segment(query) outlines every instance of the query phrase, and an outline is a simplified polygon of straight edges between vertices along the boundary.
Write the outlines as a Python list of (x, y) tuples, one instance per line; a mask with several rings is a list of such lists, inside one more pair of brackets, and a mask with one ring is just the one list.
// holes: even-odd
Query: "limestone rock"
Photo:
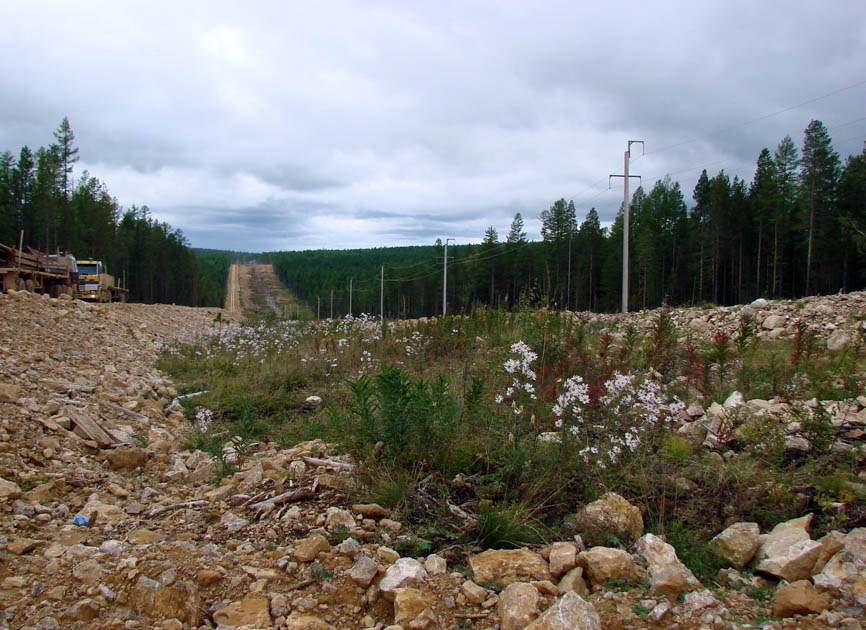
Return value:
[(845, 332), (841, 330), (835, 330), (830, 336), (827, 341), (827, 348), (831, 351), (839, 351), (843, 350), (851, 344), (851, 337)]
[(418, 589), (409, 587), (399, 588), (394, 590), (394, 622), (397, 624), (406, 624), (412, 621), (434, 602), (435, 598), (432, 593), (426, 593)]
[(302, 562), (309, 562), (315, 559), (318, 553), (330, 551), (331, 547), (326, 538), (320, 534), (314, 534), (306, 538), (295, 541), (293, 553), (295, 560)]
[(221, 517), (220, 520), (221, 525), (230, 533), (233, 533), (241, 530), (249, 526), (250, 522), (249, 520), (242, 518), (227, 510)]
[(772, 330), (782, 328), (785, 326), (786, 320), (786, 316), (775, 314), (767, 316), (762, 323), (762, 328), (766, 330)]
[(578, 566), (568, 572), (560, 581), (557, 587), (558, 594), (563, 595), (572, 590), (580, 595), (587, 595), (589, 591), (587, 584), (583, 577), (583, 567)]
[(539, 598), (539, 591), (531, 584), (516, 582), (507, 586), (499, 596), (499, 613), (502, 630), (522, 630), (537, 617), (537, 609)]
[(854, 597), (866, 592), (866, 581), (863, 576), (866, 575), (866, 528), (857, 528), (850, 531), (845, 537), (844, 547), (829, 560), (820, 573), (813, 576), (813, 583), (822, 591)]
[(653, 534), (646, 534), (637, 541), (636, 549), (648, 562), (653, 594), (664, 595), (671, 599), (676, 599), (681, 593), (702, 588), (701, 584), (689, 569), (679, 560), (673, 547)]
[(92, 599), (88, 598), (79, 601), (69, 608), (66, 612), (67, 617), (77, 621), (91, 621), (99, 616), (100, 608), (97, 602)]
[(116, 469), (132, 470), (146, 465), (149, 457), (147, 451), (139, 448), (117, 448), (108, 452), (108, 460), (111, 466)]
[(601, 619), (592, 604), (584, 600), (581, 596), (574, 592), (569, 592), (564, 595), (549, 608), (537, 619), (527, 626), (525, 630), (601, 630)]
[(644, 526), (640, 510), (616, 493), (608, 492), (599, 499), (587, 505), (582, 509), (571, 519), (575, 526), (587, 542), (591, 545), (600, 545), (611, 543), (611, 536), (620, 542), (628, 544), (634, 541), (642, 535)]
[(773, 615), (779, 617), (789, 617), (799, 614), (805, 614), (820, 613), (830, 607), (831, 599), (827, 594), (820, 592), (809, 580), (800, 580), (792, 583), (780, 585), (776, 592), (773, 607)]
[(471, 580), (466, 580), (461, 586), (461, 592), (469, 602), (476, 605), (480, 605), (487, 599), (488, 595), (487, 589), (483, 588)]
[(85, 560), (75, 565), (72, 572), (75, 579), (91, 586), (96, 586), (102, 578), (105, 572), (101, 565), (96, 560)]
[(20, 494), (21, 490), (19, 486), (15, 483), (2, 478), (0, 478), (0, 500), (6, 499), (11, 496), (16, 496)]
[(779, 524), (768, 534), (761, 537), (761, 544), (756, 555), (756, 570), (761, 571), (790, 582), (809, 578), (821, 551), (821, 544), (811, 540), (807, 530), (812, 518), (812, 514)]
[(424, 566), (429, 575), (444, 575), (447, 571), (447, 560), (436, 554), (430, 554), (425, 560)]
[(297, 612), (292, 612), (286, 619), (283, 627), (287, 630), (330, 630), (331, 626), (321, 618), (315, 615), (305, 614)]
[(129, 601), (131, 608), (154, 619), (170, 619), (175, 618), (193, 625), (198, 625), (199, 615), (200, 596), (195, 585), (184, 580), (178, 580), (169, 586), (164, 586), (157, 581), (141, 575), (130, 593)]
[(731, 566), (737, 569), (742, 569), (752, 560), (760, 545), (760, 528), (757, 523), (739, 522), (728, 527), (712, 539), (709, 544), (710, 548)]
[(379, 589), (385, 598), (391, 601), (394, 600), (395, 592), (398, 588), (402, 588), (419, 586), (426, 582), (428, 576), (426, 571), (422, 565), (416, 560), (412, 558), (401, 558), (389, 567), (379, 584)]
[(348, 510), (335, 507), (329, 507), (326, 514), (326, 520), (325, 525), (328, 530), (331, 531), (338, 528), (351, 529), (356, 527), (356, 523), (354, 518)]
[(387, 510), (378, 504), (372, 503), (374, 504), (357, 504), (352, 506), (352, 510), (359, 515), (369, 518), (378, 519), (385, 518), (390, 514)]
[(37, 547), (39, 543), (39, 541), (22, 537), (18, 537), (7, 545), (7, 551), (15, 555), (25, 555)]
[(549, 560), (550, 572), (553, 577), (558, 577), (574, 568), (577, 564), (576, 558), (578, 549), (576, 544), (569, 542), (555, 542), (551, 547)]
[(592, 584), (600, 584), (609, 580), (624, 580), (633, 581), (637, 580), (637, 573), (635, 564), (630, 554), (622, 550), (604, 547), (594, 547), (578, 554), (578, 562), (583, 569), (585, 574)]
[(249, 626), (255, 628), (270, 628), (272, 624), (269, 601), (265, 596), (250, 596), (238, 602), (234, 602), (220, 609), (213, 613), (213, 618), (216, 623), (233, 626)]
[(481, 583), (487, 583), (493, 581), (504, 587), (514, 582), (533, 580), (550, 580), (551, 578), (547, 562), (538, 554), (528, 549), (519, 549), (515, 550), (488, 550), (469, 558), (469, 563), (476, 582)]
[(356, 584), (365, 588), (369, 586), (378, 573), (378, 564), (366, 555), (360, 554), (354, 565), (347, 573), (349, 579)]

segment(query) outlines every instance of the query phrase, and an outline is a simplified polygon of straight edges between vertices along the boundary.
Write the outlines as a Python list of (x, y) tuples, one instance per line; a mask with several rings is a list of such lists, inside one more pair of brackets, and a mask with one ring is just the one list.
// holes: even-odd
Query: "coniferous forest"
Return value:
[[(866, 150), (841, 160), (824, 125), (815, 119), (808, 124), (800, 147), (787, 135), (776, 147), (760, 150), (751, 184), (721, 171), (711, 175), (704, 169), (691, 191), (685, 191), (667, 176), (647, 190), (638, 187), (631, 200), (630, 310), (676, 305), (744, 303), (758, 297), (788, 298), (861, 289), (866, 285)], [(448, 247), (447, 312), (465, 312), (480, 304), (512, 308), (523, 299), (531, 305), (574, 310), (617, 311), (621, 304), (623, 217), (621, 209), (613, 225), (604, 229), (594, 208), (579, 211), (572, 202), (560, 199), (541, 212), (542, 241), (527, 241), (522, 215), (516, 215), (504, 239), (493, 225), (486, 230), (481, 244)], [(352, 312), (379, 314), (384, 264), (384, 310), (387, 317), (424, 317), (442, 312), (443, 264), (444, 248), (439, 241), (435, 246), (333, 251), (276, 252), (269, 255), (279, 276), (298, 296), (315, 306), (317, 298), (328, 305), (333, 291), (335, 315), (349, 313), (349, 286), (352, 281)]]
[[(860, 289), (866, 284), (866, 150), (841, 160), (823, 123), (813, 119), (806, 128), (799, 146), (787, 135), (776, 147), (760, 150), (751, 184), (720, 171), (712, 175), (704, 169), (690, 193), (668, 177), (635, 191), (631, 200), (630, 310), (666, 305), (742, 303), (758, 297), (787, 298)], [(147, 206), (121, 208), (104, 183), (85, 171), (72, 177), (78, 154), (69, 120), (64, 118), (54, 133), (55, 142), (47, 148), (0, 153), (0, 243), (16, 246), (22, 229), (26, 244), (45, 252), (65, 251), (106, 261), (111, 273), (125, 281), (133, 301), (205, 305), (222, 305), (229, 264), (238, 255), (226, 251), (191, 249), (182, 232), (152, 217)], [(595, 208), (580, 209), (561, 198), (540, 213), (542, 241), (528, 241), (522, 216), (517, 214), (503, 237), (490, 225), (480, 244), (448, 246), (447, 311), (465, 312), (478, 305), (511, 308), (520, 303), (574, 310), (616, 311), (621, 303), (623, 218), (621, 209), (613, 225), (603, 228)], [(265, 253), (258, 260), (271, 260), (278, 275), (297, 296), (324, 314), (379, 313), (382, 300), (386, 317), (419, 317), (442, 313), (444, 245), (439, 241), (429, 246)]]
[(47, 253), (68, 251), (78, 258), (96, 258), (106, 263), (109, 271), (130, 290), (130, 301), (174, 303), (186, 305), (222, 305), (229, 253), (193, 252), (181, 231), (153, 218), (147, 205), (122, 209), (105, 184), (85, 171), (75, 176), (72, 169), (79, 158), (74, 135), (68, 118), (64, 118), (54, 133), (55, 143), (33, 151), (26, 145), (15, 155), (7, 150), (0, 154), (0, 243), (18, 248), (22, 230), (25, 245)]

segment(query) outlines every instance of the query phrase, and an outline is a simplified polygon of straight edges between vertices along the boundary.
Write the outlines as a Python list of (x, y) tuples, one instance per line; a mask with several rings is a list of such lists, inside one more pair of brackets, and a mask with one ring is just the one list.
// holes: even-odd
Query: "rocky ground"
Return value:
[[(731, 565), (711, 583), (700, 584), (664, 541), (643, 531), (641, 512), (613, 493), (586, 507), (575, 517), (578, 532), (610, 531), (620, 539), (638, 541), (628, 551), (587, 546), (581, 536), (539, 548), (504, 551), (451, 550), (419, 559), (401, 557), (393, 548), (404, 527), (378, 505), (353, 505), (350, 500), (351, 464), (334, 446), (312, 441), (284, 450), (274, 444), (258, 444), (241, 459), (241, 471), (214, 484), (215, 461), (203, 452), (184, 449), (189, 425), (180, 412), (172, 382), (153, 367), (161, 345), (212, 324), (220, 310), (126, 304), (100, 305), (11, 292), (0, 300), (0, 628), (91, 628), (175, 630), (216, 627), (316, 629), (337, 628), (500, 628), (504, 630), (571, 628), (859, 628), (866, 604), (866, 529), (811, 539), (809, 515), (761, 534), (755, 524), (735, 524), (720, 534), (713, 546)], [(751, 305), (763, 335), (791, 335), (795, 319), (808, 313), (827, 343), (843, 343), (866, 309), (865, 294)], [(679, 323), (701, 331), (735, 324), (743, 308), (674, 311)], [(711, 425), (734, 406), (747, 406), (756, 413), (774, 413), (760, 402), (735, 400), (717, 409), (693, 409), (682, 427)], [(856, 431), (865, 419), (862, 400), (835, 412)]]

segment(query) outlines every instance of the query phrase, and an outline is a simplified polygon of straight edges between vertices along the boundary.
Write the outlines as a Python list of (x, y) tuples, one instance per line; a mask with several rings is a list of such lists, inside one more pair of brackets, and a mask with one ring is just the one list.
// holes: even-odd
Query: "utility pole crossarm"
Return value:
[(640, 176), (629, 175), (629, 169), (630, 151), (631, 145), (639, 143), (644, 149), (644, 142), (640, 140), (629, 140), (627, 144), (627, 149), (624, 154), (624, 173), (620, 175), (613, 174), (609, 175), (609, 187), (611, 178), (622, 178), (624, 181), (624, 200), (623, 204), (624, 210), (623, 259), (622, 288), (622, 313), (628, 312), (629, 285), (629, 238), (630, 234), (629, 189), (629, 181), (631, 177), (640, 179)]

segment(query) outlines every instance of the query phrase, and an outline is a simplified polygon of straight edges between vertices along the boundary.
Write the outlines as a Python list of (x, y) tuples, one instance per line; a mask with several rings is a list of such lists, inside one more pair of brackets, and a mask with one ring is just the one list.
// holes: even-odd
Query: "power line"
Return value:
[(645, 153), (645, 156), (663, 152), (668, 150), (696, 142), (705, 138), (749, 125), (787, 112), (835, 95), (861, 86), (866, 85), (866, 79), (853, 84), (840, 88), (810, 99), (752, 119), (714, 130), (698, 136), (668, 145), (659, 148)]

